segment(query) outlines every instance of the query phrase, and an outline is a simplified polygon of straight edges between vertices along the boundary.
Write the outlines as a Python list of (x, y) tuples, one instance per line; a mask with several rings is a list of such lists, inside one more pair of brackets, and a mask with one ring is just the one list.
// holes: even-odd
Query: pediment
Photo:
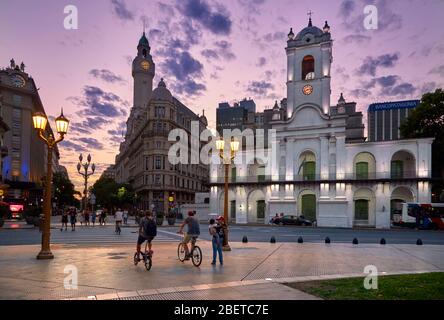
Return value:
[(323, 114), (321, 110), (318, 106), (312, 105), (304, 105), (298, 107), (290, 120), (290, 126), (295, 127), (313, 127), (322, 126), (326, 124), (330, 120), (328, 116)]

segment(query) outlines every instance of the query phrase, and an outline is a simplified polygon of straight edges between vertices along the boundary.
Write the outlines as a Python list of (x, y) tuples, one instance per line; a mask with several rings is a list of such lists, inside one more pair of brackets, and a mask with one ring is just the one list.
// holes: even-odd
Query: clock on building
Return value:
[(16, 87), (24, 87), (26, 83), (25, 79), (21, 76), (16, 74), (12, 78), (12, 84)]
[(345, 113), (345, 107), (344, 106), (340, 106), (339, 108), (338, 106), (338, 113), (341, 114)]
[(144, 70), (148, 70), (150, 65), (148, 61), (145, 60), (141, 62), (141, 66)]
[(309, 95), (312, 94), (313, 90), (313, 87), (310, 85), (305, 85), (302, 90), (305, 95)]

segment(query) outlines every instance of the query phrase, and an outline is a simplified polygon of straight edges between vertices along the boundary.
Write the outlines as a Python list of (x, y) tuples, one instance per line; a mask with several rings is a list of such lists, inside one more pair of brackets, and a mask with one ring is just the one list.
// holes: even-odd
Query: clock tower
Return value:
[(153, 80), (155, 73), (155, 65), (152, 58), (150, 54), (150, 48), (148, 40), (146, 36), (144, 31), (143, 34), (139, 41), (137, 48), (137, 55), (134, 59), (132, 65), (132, 74), (134, 81), (134, 85), (133, 106), (137, 109), (141, 108), (145, 109), (148, 103), (151, 96), (153, 85)]
[(313, 25), (310, 16), (308, 26), (299, 32), (296, 37), (291, 28), (288, 38), (286, 51), (287, 57), (287, 117), (290, 119), (299, 106), (309, 104), (314, 105), (320, 108), (324, 114), (329, 114), (331, 89), (330, 86), (330, 71), (332, 60), (332, 42), (330, 32), (330, 28), (326, 20), (323, 30)]

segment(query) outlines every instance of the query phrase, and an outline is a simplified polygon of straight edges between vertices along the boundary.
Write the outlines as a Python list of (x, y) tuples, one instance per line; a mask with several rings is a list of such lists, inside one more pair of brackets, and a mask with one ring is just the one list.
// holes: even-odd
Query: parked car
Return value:
[(313, 222), (310, 220), (306, 219), (303, 215), (299, 216), (291, 215), (285, 215), (285, 216), (273, 219), (273, 223), (279, 225), (288, 225), (307, 226), (312, 226)]

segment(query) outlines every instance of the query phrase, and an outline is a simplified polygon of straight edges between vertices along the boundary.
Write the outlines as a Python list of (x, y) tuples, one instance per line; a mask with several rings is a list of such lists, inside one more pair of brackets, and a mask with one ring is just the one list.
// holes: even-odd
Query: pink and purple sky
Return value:
[[(70, 131), (61, 146), (61, 163), (67, 167), (72, 181), (81, 189), (81, 180), (75, 169), (79, 152), (91, 153), (98, 169), (91, 182), (98, 178), (102, 170), (113, 163), (132, 103), (132, 88), (131, 65), (145, 20), (147, 33), (156, 67), (155, 87), (162, 76), (173, 94), (198, 114), (204, 109), (211, 127), (215, 127), (215, 111), (218, 103), (224, 101), (233, 102), (251, 96), (256, 102), (258, 111), (273, 106), (274, 101), (285, 97), (286, 66), (285, 45), (290, 26), (296, 33), (307, 25), (307, 11), (313, 11), (313, 24), (321, 28), (328, 19), (333, 39), (332, 104), (336, 102), (342, 91), (347, 101), (356, 101), (359, 109), (365, 114), (369, 103), (421, 98), (422, 93), (444, 86), (444, 31), (443, 24), (444, 0), (227, 0), (221, 1), (195, 0), (144, 1), (136, 0), (104, 0), (84, 1), (42, 0), (38, 1), (2, 0), (0, 4), (0, 66), (5, 67), (13, 57), (17, 63), (24, 61), (26, 69), (35, 80), (47, 113), (57, 117), (62, 106), (71, 123)], [(379, 10), (379, 27), (376, 31), (363, 28), (364, 7), (373, 3)], [(78, 8), (78, 30), (64, 30), (64, 7), (71, 4)]]

